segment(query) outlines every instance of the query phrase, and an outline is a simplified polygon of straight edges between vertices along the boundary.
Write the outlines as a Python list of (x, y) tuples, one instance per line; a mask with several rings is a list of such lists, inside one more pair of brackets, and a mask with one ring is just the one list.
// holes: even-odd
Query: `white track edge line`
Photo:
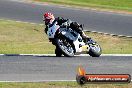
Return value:
[[(42, 80), (40, 81), (0, 81), (0, 83), (3, 82), (19, 82), (17, 83), (22, 82), (76, 82), (76, 80)], [(131, 81), (132, 83), (132, 80)]]
[(35, 23), (31, 22), (24, 21), (16, 20), (10, 20), (4, 19), (0, 19), (1, 20), (10, 21), (14, 21), (18, 23), (28, 23), (34, 25), (39, 25), (43, 26), (44, 24)]
[(112, 34), (103, 32), (99, 32), (95, 31), (83, 30), (86, 32), (98, 33), (101, 34), (114, 36), (123, 37), (132, 38), (132, 36), (128, 36), (122, 35)]
[[(55, 56), (55, 54), (0, 54), (0, 56), (5, 56), (3, 55), (8, 56)], [(103, 54), (100, 56), (132, 56), (132, 54)], [(77, 56), (90, 56), (87, 54), (81, 54), (79, 55), (74, 55)]]
[(77, 80), (37, 80), (39, 81), (35, 80), (37, 81), (0, 81), (1, 82), (66, 82), (70, 81), (73, 82), (71, 81), (75, 82)]

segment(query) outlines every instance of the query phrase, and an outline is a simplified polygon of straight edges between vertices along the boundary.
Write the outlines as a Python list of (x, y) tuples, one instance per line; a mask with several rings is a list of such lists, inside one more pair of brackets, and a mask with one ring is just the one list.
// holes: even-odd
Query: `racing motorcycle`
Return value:
[[(90, 39), (85, 42), (84, 41), (82, 37), (81, 37), (79, 33), (74, 30), (73, 31), (70, 27), (66, 26), (65, 27), (63, 26), (58, 25), (57, 23), (58, 22), (54, 23), (54, 25), (48, 29), (48, 34), (47, 32), (49, 39), (51, 39), (52, 44), (56, 46), (55, 53), (57, 57), (59, 57), (63, 55), (69, 57), (71, 57), (77, 54), (83, 54), (81, 53), (85, 54), (84, 53), (88, 54), (93, 57), (99, 57), (101, 55), (102, 51), (100, 46), (97, 42), (92, 39)], [(83, 30), (83, 29), (83, 25), (78, 26)], [(53, 29), (56, 28), (56, 30)]]

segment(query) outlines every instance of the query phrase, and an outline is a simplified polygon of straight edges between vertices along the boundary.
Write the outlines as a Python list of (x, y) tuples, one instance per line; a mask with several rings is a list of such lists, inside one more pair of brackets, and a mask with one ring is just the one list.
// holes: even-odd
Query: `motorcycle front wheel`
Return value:
[(88, 54), (93, 57), (98, 57), (102, 54), (102, 50), (99, 44), (95, 43), (97, 44), (90, 44), (89, 47), (90, 48)]

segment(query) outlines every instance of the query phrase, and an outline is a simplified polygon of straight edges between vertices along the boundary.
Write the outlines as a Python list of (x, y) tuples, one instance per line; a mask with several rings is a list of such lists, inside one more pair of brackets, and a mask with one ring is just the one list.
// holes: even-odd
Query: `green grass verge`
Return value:
[[(20, 23), (14, 21), (10, 21), (0, 20), (0, 54), (45, 54), (54, 53), (54, 51), (55, 47), (49, 42), (47, 37), (45, 33), (44, 32), (44, 26), (41, 26), (36, 24)], [(132, 54), (132, 38), (124, 38), (114, 37), (112, 36), (95, 33), (86, 32), (86, 34), (93, 38), (94, 39), (101, 45), (103, 52), (104, 53), (111, 54), (115, 53), (120, 54)]]
[(0, 20), (0, 32), (1, 30), (0, 35), (0, 53), (7, 54), (18, 54), (22, 53), (26, 54), (35, 53), (35, 54), (42, 53), (53, 53), (54, 47), (53, 45), (48, 42), (48, 38), (47, 37), (44, 33), (43, 30), (43, 26), (36, 25), (24, 23), (19, 23), (12, 21), (8, 21)]
[(42, 82), (38, 83), (0, 83), (0, 88), (132, 88), (132, 83), (128, 84), (88, 84), (81, 86), (79, 85), (75, 82)]
[(132, 0), (33, 0), (36, 1), (40, 1), (53, 3), (57, 4), (70, 5), (78, 6), (85, 7), (92, 7), (99, 8), (112, 9), (121, 10), (132, 11)]

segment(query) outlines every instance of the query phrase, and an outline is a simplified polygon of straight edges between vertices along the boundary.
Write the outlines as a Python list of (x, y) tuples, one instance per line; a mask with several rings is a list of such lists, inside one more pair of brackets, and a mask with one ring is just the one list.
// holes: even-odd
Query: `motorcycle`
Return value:
[[(57, 57), (59, 57), (63, 55), (69, 57), (71, 57), (75, 55), (84, 53), (88, 54), (93, 57), (99, 57), (101, 55), (102, 51), (100, 46), (97, 42), (92, 39), (90, 39), (85, 42), (84, 41), (82, 37), (81, 37), (79, 33), (74, 30), (73, 30), (69, 27), (68, 26), (62, 27), (59, 25), (58, 26), (56, 22), (54, 26), (53, 24), (53, 27), (50, 28), (48, 34), (49, 38), (53, 39), (52, 40), (52, 44), (56, 46), (55, 53)], [(79, 27), (82, 28), (83, 31), (83, 27), (81, 24)], [(55, 28), (58, 30), (53, 30)]]

